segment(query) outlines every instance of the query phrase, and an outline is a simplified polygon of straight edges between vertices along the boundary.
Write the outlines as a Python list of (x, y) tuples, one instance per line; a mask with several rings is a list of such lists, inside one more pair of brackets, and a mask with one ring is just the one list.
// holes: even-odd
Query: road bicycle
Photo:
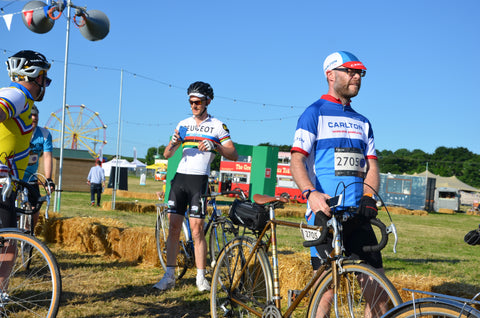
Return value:
[[(343, 255), (342, 223), (353, 217), (354, 213), (349, 209), (345, 211), (332, 210), (333, 216), (326, 222), (319, 226), (313, 226), (275, 219), (275, 208), (288, 201), (286, 198), (255, 194), (253, 198), (255, 203), (266, 208), (269, 218), (263, 230), (251, 230), (255, 237), (245, 235), (234, 238), (220, 253), (213, 273), (210, 299), (211, 317), (290, 317), (303, 299), (308, 301), (307, 317), (377, 317), (403, 302), (397, 291), (384, 274), (361, 261), (349, 259)], [(279, 266), (276, 230), (277, 225), (296, 228), (302, 233), (305, 247), (315, 246), (323, 242), (329, 230), (333, 235), (333, 251), (302, 290), (289, 291), (288, 307), (282, 312), (280, 291)], [(377, 246), (364, 246), (365, 251), (378, 251), (385, 247), (388, 241), (388, 234), (395, 234), (394, 251), (397, 240), (396, 230), (393, 222), (388, 228), (378, 219), (371, 219), (370, 223), (380, 230), (381, 239)]]
[[(217, 207), (216, 199), (218, 196), (233, 195), (245, 199), (246, 197), (243, 191), (225, 191), (221, 192), (211, 192), (210, 194), (202, 195), (202, 207), (206, 212), (208, 205), (212, 207), (211, 213), (207, 214), (207, 219), (205, 223), (204, 230), (205, 236), (208, 240), (208, 252), (211, 269), (215, 266), (217, 256), (223, 247), (232, 239), (238, 235), (238, 229)], [(179, 251), (177, 255), (176, 274), (176, 278), (179, 279), (183, 277), (188, 268), (193, 268), (195, 264), (194, 244), (190, 227), (189, 219), (186, 215), (183, 222), (180, 237)], [(157, 204), (157, 216), (155, 233), (157, 250), (161, 264), (165, 271), (167, 267), (167, 252), (166, 243), (169, 232), (169, 217), (166, 204)]]
[[(60, 271), (55, 257), (45, 244), (23, 229), (15, 228), (2, 228), (0, 232), (0, 317), (44, 317), (51, 318), (56, 317), (59, 307), (62, 288)], [(17, 195), (26, 190), (26, 195), (36, 193), (34, 188), (27, 183), (10, 176), (0, 179), (1, 193), (3, 199), (2, 208), (13, 209), (4, 203), (14, 190)], [(43, 202), (39, 201), (29, 210), (19, 207), (13, 207), (18, 214), (32, 214), (38, 212)]]
[[(40, 196), (37, 201), (40, 205), (44, 202), (46, 203), (45, 208), (45, 219), (48, 220), (49, 216), (48, 214), (50, 205), (51, 193), (51, 189), (47, 181), (46, 177), (39, 173), (36, 173), (30, 177), (30, 180), (26, 182), (33, 187), (29, 188), (25, 187), (17, 190), (16, 203), (15, 201), (16, 207), (21, 208), (22, 212), (17, 213), (17, 227), (22, 230), (27, 234), (35, 236), (35, 226), (37, 222), (40, 210), (40, 207), (34, 208), (30, 202), (32, 193), (36, 193), (35, 195)], [(25, 268), (28, 269), (32, 259), (30, 254), (31, 252), (30, 245), (22, 243), (21, 254)], [(38, 190), (43, 189), (45, 195), (41, 196), (36, 187), (32, 184), (33, 182), (42, 186), (38, 188)]]
[[(446, 318), (480, 318), (480, 311), (473, 306), (480, 306), (480, 302), (476, 299), (480, 297), (480, 293), (476, 294), (472, 299), (469, 299), (430, 292), (407, 289), (403, 289), (412, 293), (412, 300), (404, 303), (388, 311), (382, 318), (407, 318), (420, 317), (427, 318), (431, 317)], [(431, 297), (416, 298), (414, 293), (422, 293)]]

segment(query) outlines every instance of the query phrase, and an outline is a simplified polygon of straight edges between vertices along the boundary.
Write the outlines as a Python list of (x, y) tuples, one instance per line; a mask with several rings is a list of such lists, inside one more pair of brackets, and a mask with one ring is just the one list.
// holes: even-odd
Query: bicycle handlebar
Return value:
[[(376, 245), (367, 246), (363, 246), (363, 252), (376, 252), (381, 250), (387, 245), (388, 241), (388, 237), (386, 225), (380, 220), (375, 218), (369, 220), (370, 224), (379, 228), (381, 233), (381, 238), (380, 242)], [(328, 218), (326, 216), (320, 218), (321, 222), (320, 226), (322, 227), (321, 235), (318, 239), (310, 241), (304, 241), (303, 244), (304, 247), (309, 247), (316, 246), (322, 244), (325, 240), (328, 232), (327, 227), (327, 222)], [(317, 212), (323, 214), (322, 212)]]

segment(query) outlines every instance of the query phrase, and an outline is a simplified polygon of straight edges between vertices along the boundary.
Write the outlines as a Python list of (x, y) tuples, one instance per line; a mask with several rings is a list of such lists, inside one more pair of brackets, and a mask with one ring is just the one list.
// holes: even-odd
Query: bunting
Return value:
[(6, 14), (4, 15), (3, 16), (4, 20), (6, 24), (8, 31), (10, 31), (11, 24), (12, 20), (13, 14)]

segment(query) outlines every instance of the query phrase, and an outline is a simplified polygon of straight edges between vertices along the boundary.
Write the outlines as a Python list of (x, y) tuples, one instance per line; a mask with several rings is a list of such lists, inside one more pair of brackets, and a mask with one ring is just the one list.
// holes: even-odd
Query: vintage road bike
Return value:
[[(222, 250), (217, 259), (217, 263), (213, 273), (210, 299), (211, 317), (290, 317), (304, 298), (308, 301), (306, 317), (379, 317), (390, 309), (399, 305), (402, 301), (396, 289), (383, 273), (361, 261), (348, 259), (343, 253), (342, 223), (355, 215), (349, 210), (333, 210), (333, 216), (321, 226), (311, 226), (304, 224), (275, 219), (275, 207), (287, 202), (286, 198), (255, 194), (252, 199), (258, 204), (263, 205), (268, 209), (270, 219), (262, 231), (251, 231), (254, 236), (244, 235), (235, 238)], [(282, 308), (280, 292), (279, 265), (276, 230), (277, 226), (296, 228), (302, 233), (305, 247), (315, 246), (324, 241), (328, 231), (333, 234), (334, 249), (302, 290), (289, 291), (288, 308)], [(365, 246), (363, 250), (376, 251), (385, 247), (388, 241), (388, 233), (395, 236), (394, 251), (397, 243), (396, 229), (393, 223), (387, 227), (378, 219), (371, 219), (370, 223), (380, 231), (381, 239), (377, 246)]]

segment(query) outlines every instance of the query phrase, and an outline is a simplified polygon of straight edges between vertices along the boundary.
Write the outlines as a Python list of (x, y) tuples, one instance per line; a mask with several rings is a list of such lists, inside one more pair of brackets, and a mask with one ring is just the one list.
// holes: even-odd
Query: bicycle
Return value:
[[(51, 189), (46, 180), (46, 177), (39, 173), (36, 173), (31, 176), (27, 182), (31, 186), (29, 191), (27, 187), (23, 187), (23, 189), (17, 192), (16, 202), (16, 207), (20, 208), (24, 211), (17, 214), (18, 221), (17, 222), (17, 227), (22, 230), (27, 234), (35, 236), (35, 227), (41, 207), (35, 209), (30, 202), (29, 195), (33, 191), (40, 196), (37, 201), (37, 202), (41, 204), (46, 201), (45, 215), (45, 219), (48, 220), (49, 216), (48, 214), (51, 196)], [(21, 256), (24, 261), (23, 263), (26, 269), (28, 269), (31, 262), (29, 245), (22, 244), (21, 252)], [(42, 186), (45, 192), (44, 197), (37, 193), (37, 188), (32, 184), (33, 182)], [(44, 182), (41, 181), (39, 177), (43, 178)]]
[[(392, 309), (382, 316), (382, 318), (398, 318), (421, 317), (455, 318), (480, 318), (480, 311), (474, 308), (473, 306), (480, 306), (480, 301), (476, 300), (480, 295), (480, 293), (476, 294), (472, 299), (469, 299), (441, 294), (423, 291), (414, 290), (405, 288), (405, 290), (412, 292), (412, 300), (404, 303)], [(432, 297), (419, 298), (415, 298), (415, 293), (419, 293), (431, 296)]]
[[(30, 317), (34, 316), (51, 318), (56, 317), (59, 307), (62, 288), (60, 271), (55, 257), (45, 244), (24, 230), (17, 228), (2, 228), (0, 232), (0, 316)], [(19, 193), (25, 190), (35, 194), (34, 188), (27, 183), (12, 177), (0, 178), (0, 185), (2, 185), (2, 197), (4, 202), (13, 190)], [(20, 207), (14, 207), (16, 214), (32, 214), (38, 212), (43, 202), (39, 201), (31, 210), (25, 210)], [(2, 203), (4, 208), (11, 208)], [(28, 253), (23, 252), (28, 249)]]
[[(268, 317), (290, 317), (304, 297), (308, 302), (307, 317), (323, 317), (331, 315), (337, 317), (379, 316), (402, 302), (398, 292), (384, 274), (361, 261), (351, 260), (343, 255), (342, 222), (353, 216), (351, 211), (332, 211), (333, 216), (325, 223), (320, 226), (313, 226), (275, 219), (275, 207), (288, 202), (286, 198), (255, 194), (252, 200), (259, 206), (264, 207), (269, 216), (264, 227), (248, 225), (248, 229), (252, 231), (256, 238), (244, 235), (234, 238), (222, 251), (217, 259), (217, 264), (213, 273), (210, 301), (211, 317), (245, 317), (249, 316)], [(316, 246), (324, 240), (329, 229), (333, 234), (334, 248), (332, 252), (303, 289), (299, 291), (289, 291), (288, 308), (282, 313), (276, 231), (277, 225), (301, 229), (305, 247)], [(364, 246), (365, 250), (378, 251), (387, 245), (388, 234), (394, 233), (395, 238), (394, 251), (397, 243), (396, 229), (393, 223), (387, 228), (379, 219), (371, 219), (370, 223), (380, 229), (381, 239), (377, 246)], [(320, 312), (323, 307), (328, 312)], [(330, 205), (334, 206), (332, 197)], [(271, 263), (268, 252), (271, 256)]]
[[(208, 237), (208, 254), (210, 258), (210, 265), (212, 269), (215, 265), (216, 259), (222, 248), (233, 238), (238, 235), (238, 228), (225, 216), (217, 209), (216, 198), (220, 196), (232, 194), (242, 198), (246, 198), (242, 191), (224, 191), (222, 192), (213, 192), (209, 194), (202, 195), (202, 208), (207, 209), (207, 205), (212, 206), (212, 214), (207, 214), (209, 219), (205, 221), (204, 231), (205, 237)], [(180, 237), (179, 251), (177, 255), (176, 274), (176, 279), (181, 279), (189, 268), (193, 268), (195, 264), (194, 245), (188, 217), (185, 216)], [(166, 272), (167, 267), (167, 252), (166, 243), (169, 231), (169, 218), (166, 204), (157, 204), (157, 216), (155, 233), (157, 250), (161, 264)]]

